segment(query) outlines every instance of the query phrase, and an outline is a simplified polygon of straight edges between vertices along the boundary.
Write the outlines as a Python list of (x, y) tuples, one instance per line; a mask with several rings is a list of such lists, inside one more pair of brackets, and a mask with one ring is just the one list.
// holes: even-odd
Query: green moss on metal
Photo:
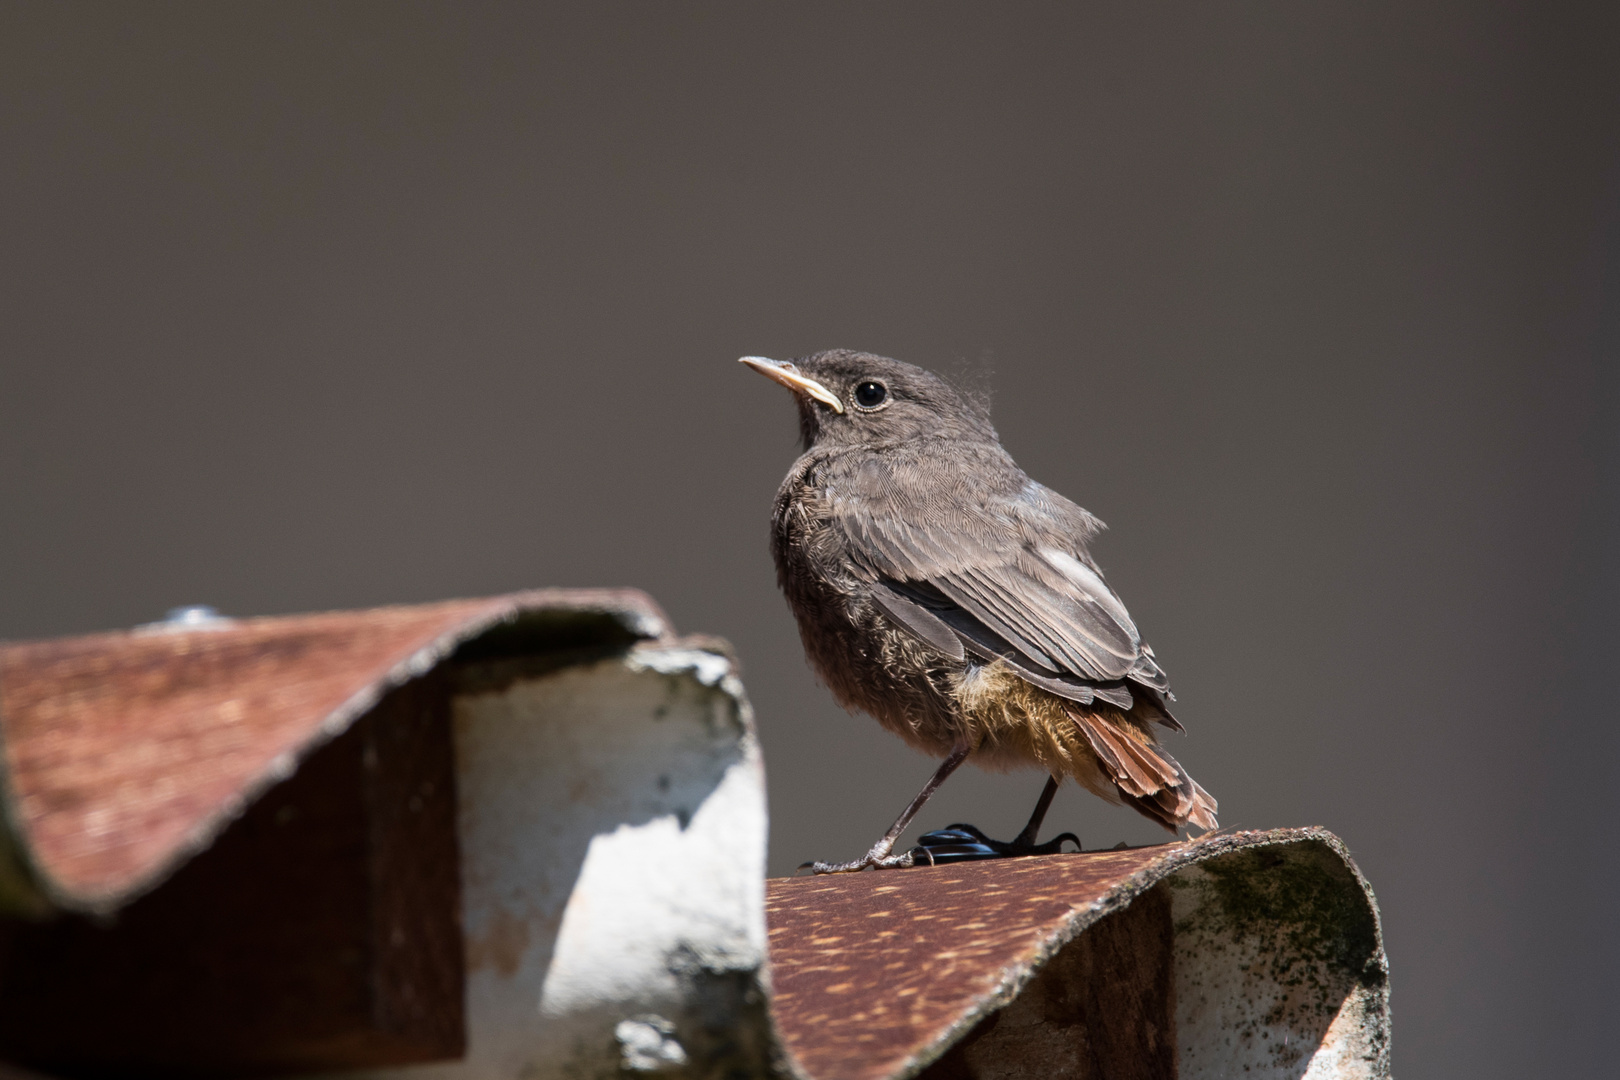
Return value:
[(1175, 923), (1178, 950), (1227, 957), (1226, 968), (1241, 981), (1219, 992), (1229, 996), (1236, 993), (1248, 1006), (1227, 1015), (1229, 1038), (1265, 1042), (1276, 1068), (1291, 1068), (1320, 1038), (1354, 988), (1376, 989), (1386, 978), (1379, 951), (1376, 918), (1360, 886), (1340, 857), (1323, 843), (1307, 842), (1238, 850), (1207, 861), (1168, 879), (1172, 889), (1191, 892), (1192, 905), (1177, 905), (1186, 914)]
[(1334, 853), (1319, 844), (1301, 844), (1294, 849), (1256, 848), (1237, 852), (1204, 864), (1227, 931), (1236, 938), (1279, 935), (1286, 947), (1276, 961), (1283, 964), (1321, 964), (1358, 982), (1383, 979), (1382, 967), (1370, 964), (1378, 944), (1375, 920), (1358, 885)]

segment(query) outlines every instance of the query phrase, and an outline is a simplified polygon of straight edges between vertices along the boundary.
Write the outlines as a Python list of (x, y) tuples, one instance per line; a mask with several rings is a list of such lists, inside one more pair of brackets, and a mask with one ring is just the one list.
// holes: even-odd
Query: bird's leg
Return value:
[(1025, 827), (1012, 842), (1002, 842), (990, 838), (971, 824), (957, 823), (921, 837), (921, 848), (938, 861), (951, 861), (1061, 853), (1063, 841), (1072, 841), (1078, 851), (1083, 846), (1073, 833), (1063, 833), (1043, 844), (1037, 844), (1035, 840), (1059, 786), (1058, 777), (1050, 776)]
[(895, 843), (931, 796), (969, 755), (974, 747), (967, 744), (958, 744), (886, 833), (863, 858), (850, 862), (836, 864), (821, 862), (806, 863), (801, 869), (808, 867), (816, 874), (838, 873), (860, 871), (870, 866), (881, 869), (913, 866), (914, 855), (909, 851), (897, 856), (891, 854)]
[(1059, 787), (1059, 782), (1056, 777), (1049, 775), (1040, 797), (1025, 827), (1012, 842), (1013, 846), (1033, 847), (1041, 826)]

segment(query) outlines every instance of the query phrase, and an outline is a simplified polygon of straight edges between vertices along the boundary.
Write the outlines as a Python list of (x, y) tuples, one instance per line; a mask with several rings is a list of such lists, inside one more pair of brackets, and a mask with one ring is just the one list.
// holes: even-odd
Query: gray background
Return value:
[[(1394, 974), (1397, 1070), (1407, 1077), (1611, 1076), (1616, 992), (1613, 663), (1617, 652), (1620, 281), (1615, 5), (1504, 5), (724, 6), (197, 5), (0, 7), (0, 637), (35, 637), (130, 625), (190, 601), (245, 615), (414, 601), (546, 585), (636, 584), (653, 592), (683, 628), (726, 634), (740, 649), (771, 767), (773, 870), (863, 851), (932, 768), (866, 719), (841, 713), (807, 671), (766, 552), (768, 504), (796, 449), (788, 395), (733, 363), (744, 352), (786, 357), (839, 344), (991, 375), (999, 430), (1023, 467), (1109, 522), (1098, 555), (1171, 673), (1190, 734), (1172, 747), (1238, 826), (1323, 823), (1345, 837), (1381, 896)], [(1040, 783), (966, 771), (922, 817), (1014, 831)], [(1164, 834), (1069, 788), (1050, 819), (1098, 846)]]

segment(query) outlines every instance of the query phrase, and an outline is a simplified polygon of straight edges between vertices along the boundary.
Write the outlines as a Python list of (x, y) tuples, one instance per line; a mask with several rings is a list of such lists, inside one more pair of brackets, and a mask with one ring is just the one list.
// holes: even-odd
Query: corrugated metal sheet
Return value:
[(194, 629), (157, 627), (71, 638), (0, 645), (0, 730), (4, 743), (8, 814), (21, 868), (54, 905), (71, 910), (108, 912), (154, 886), (211, 839), (265, 787), (289, 775), (303, 755), (346, 728), (390, 690), (460, 648), (502, 649), (501, 635), (544, 637), (559, 616), (598, 617), (625, 641), (665, 635), (669, 623), (652, 599), (635, 590), (540, 590), (493, 598), (312, 615), (245, 619)]
[[(1051, 958), (1087, 929), (1165, 880), (1176, 887), (1176, 1020), (1180, 1076), (1249, 1075), (1328, 1076), (1387, 1076), (1387, 995), (1376, 905), (1342, 843), (1324, 829), (1287, 829), (1208, 836), (1197, 841), (1130, 850), (972, 863), (833, 877), (772, 880), (767, 897), (777, 1031), (802, 1075), (820, 1080), (889, 1080), (916, 1075), (1024, 989)], [(1203, 1001), (1197, 986), (1218, 981), (1226, 958), (1246, 958), (1242, 978), (1254, 977), (1229, 1001)], [(1199, 881), (1176, 877), (1200, 866), (1231, 870), (1219, 880), (1227, 887), (1204, 912)], [(1290, 980), (1307, 975), (1325, 987), (1314, 1000), (1300, 1002)], [(1270, 981), (1249, 954), (1257, 950), (1291, 973)], [(1222, 861), (1268, 850), (1273, 855), (1249, 867)], [(1310, 1060), (1325, 1050), (1334, 1068), (1306, 1072)], [(1211, 1048), (1247, 1030), (1231, 1054)], [(1225, 912), (1235, 895), (1250, 898), (1251, 909)], [(1343, 1030), (1330, 1030), (1347, 1007)], [(1321, 955), (1295, 955), (1302, 948), (1318, 948)]]
[[(109, 912), (156, 887), (273, 784), (403, 684), (453, 659), (462, 838), (474, 881), (466, 898), (470, 956), (483, 958), (517, 902), (534, 922), (532, 963), (474, 963), (469, 1055), (444, 1075), (501, 1078), (569, 1072), (581, 1038), (628, 1069), (697, 1074), (746, 1044), (747, 1071), (763, 1071), (759, 933), (764, 790), (747, 705), (722, 643), (674, 639), (657, 605), (637, 591), (544, 590), (488, 599), (342, 613), (171, 625), (52, 641), (0, 645), (0, 714), (9, 827), (0, 846), (0, 909), (29, 891), (68, 911)], [(784, 1071), (805, 1080), (1047, 1076), (1377, 1080), (1388, 1075), (1388, 990), (1376, 903), (1342, 843), (1321, 828), (1216, 835), (1158, 847), (768, 883), (773, 1025)], [(692, 782), (681, 781), (643, 727), (674, 739), (665, 696), (691, 706), (679, 740)], [(597, 985), (613, 967), (593, 954), (639, 934), (650, 942), (638, 974)], [(600, 804), (574, 798), (559, 778), (586, 770), (613, 777)], [(567, 736), (525, 765), (513, 753), (548, 723)], [(625, 927), (551, 938), (613, 908)], [(690, 957), (693, 913), (720, 935)], [(670, 860), (667, 834), (709, 854)], [(694, 884), (721, 891), (693, 907)], [(675, 914), (648, 916), (626, 898)], [(558, 756), (586, 728), (597, 734)]]

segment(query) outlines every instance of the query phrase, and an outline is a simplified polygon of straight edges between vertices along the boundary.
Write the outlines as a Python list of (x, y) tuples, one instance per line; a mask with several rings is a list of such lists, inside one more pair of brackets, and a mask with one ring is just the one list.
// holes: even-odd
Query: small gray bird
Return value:
[(1001, 446), (985, 404), (922, 368), (871, 354), (836, 349), (791, 362), (744, 356), (741, 362), (795, 392), (804, 450), (778, 491), (771, 526), (776, 570), (812, 665), (844, 708), (867, 712), (913, 747), (945, 760), (925, 787), (866, 856), (848, 863), (810, 863), (818, 874), (913, 865), (915, 853), (893, 854), (893, 845), (931, 794), (965, 759), (990, 769), (1039, 768), (1049, 777), (1029, 824), (1011, 844), (982, 839), (1004, 855), (1054, 850), (1057, 841), (1038, 847), (1035, 836), (1061, 779), (1067, 775), (1109, 802), (1126, 804), (1173, 831), (1190, 824), (1216, 829), (1216, 803), (1157, 742), (1153, 725), (1182, 730), (1167, 708), (1168, 680), (1119, 599), (1105, 583), (1086, 546), (1104, 525), (1084, 509), (1026, 476)]

